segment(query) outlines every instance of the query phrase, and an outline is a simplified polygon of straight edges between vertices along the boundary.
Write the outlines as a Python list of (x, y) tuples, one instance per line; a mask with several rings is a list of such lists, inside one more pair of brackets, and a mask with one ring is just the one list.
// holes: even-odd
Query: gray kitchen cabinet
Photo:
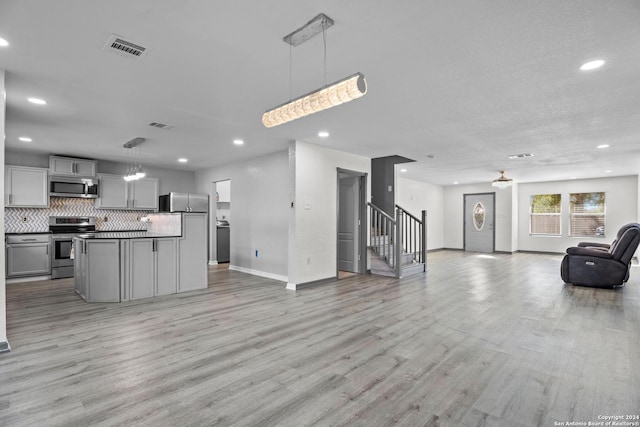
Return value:
[(154, 250), (155, 246), (154, 239), (135, 239), (129, 241), (129, 258), (128, 262), (130, 270), (129, 283), (130, 299), (135, 299), (146, 298), (154, 296), (155, 280), (155, 254)]
[(49, 207), (48, 178), (48, 169), (7, 165), (5, 168), (5, 207), (21, 207), (44, 208)]
[(85, 300), (87, 300), (86, 278), (86, 255), (84, 251), (84, 244), (85, 240), (76, 238), (73, 239), (73, 248), (72, 252), (74, 256), (74, 285), (75, 291), (79, 296)]
[(6, 278), (46, 275), (51, 274), (51, 262), (49, 234), (39, 234), (37, 235), (15, 235), (6, 236)]
[(158, 179), (154, 178), (143, 178), (133, 181), (126, 182), (123, 177), (118, 175), (100, 174), (98, 176), (100, 183), (100, 196), (96, 201), (96, 207), (102, 209), (125, 209), (148, 210), (157, 210), (158, 206)]
[(98, 177), (100, 185), (100, 197), (96, 199), (95, 206), (101, 209), (128, 209), (128, 189), (129, 183), (123, 179), (123, 177), (118, 175), (98, 174)]
[(207, 260), (207, 213), (184, 213), (182, 220), (182, 237), (178, 239), (178, 247), (179, 260), (178, 273), (178, 292), (206, 288), (208, 285), (207, 277), (208, 273)]
[(145, 178), (147, 177), (136, 180), (130, 182), (131, 185), (130, 190), (131, 208), (136, 209), (141, 209), (148, 210), (146, 209), (157, 210), (158, 208), (159, 195), (158, 184), (158, 180), (154, 178)]
[(120, 302), (120, 241), (116, 239), (74, 239), (75, 247), (74, 246), (75, 258), (74, 267), (76, 275), (74, 277), (76, 292), (88, 302)]
[(155, 295), (163, 295), (172, 294), (177, 292), (177, 283), (178, 279), (177, 274), (178, 267), (177, 246), (178, 239), (174, 238), (164, 238), (162, 239), (155, 239), (156, 243), (156, 280)]
[(123, 257), (125, 265), (124, 273), (125, 279), (125, 299), (137, 299), (170, 294), (177, 292), (177, 238), (145, 238), (124, 240), (122, 244), (124, 256)]
[(49, 156), (49, 171), (51, 175), (57, 175), (91, 177), (95, 177), (97, 172), (97, 161), (93, 160), (72, 158), (57, 156)]

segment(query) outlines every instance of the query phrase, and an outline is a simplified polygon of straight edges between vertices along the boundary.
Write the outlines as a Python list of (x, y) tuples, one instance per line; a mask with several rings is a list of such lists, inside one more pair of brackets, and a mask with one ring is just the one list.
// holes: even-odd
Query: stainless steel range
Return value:
[(58, 216), (51, 216), (49, 219), (49, 230), (52, 235), (51, 238), (52, 247), (51, 254), (51, 279), (70, 277), (74, 277), (74, 261), (72, 257), (72, 253), (73, 237), (78, 234), (91, 234), (95, 233), (95, 217), (80, 217)]

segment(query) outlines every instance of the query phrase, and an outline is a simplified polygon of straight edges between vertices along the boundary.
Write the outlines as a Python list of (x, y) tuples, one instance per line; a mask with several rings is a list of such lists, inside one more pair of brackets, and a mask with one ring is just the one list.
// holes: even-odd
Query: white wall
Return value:
[(427, 210), (427, 250), (444, 248), (444, 220), (443, 216), (444, 194), (444, 188), (438, 185), (417, 181), (397, 176), (396, 194), (396, 204), (407, 210), (416, 217), (421, 218), (422, 210)]
[[(288, 155), (286, 151), (276, 153), (242, 162), (196, 171), (196, 192), (213, 195), (213, 183), (217, 181), (230, 180), (230, 185), (233, 192), (233, 203), (229, 206), (233, 220), (230, 229), (230, 268), (287, 281), (288, 273), (289, 178), (288, 173)], [(210, 238), (210, 259), (215, 261), (215, 238)], [(215, 233), (215, 216), (210, 214), (210, 225), (211, 233)], [(210, 209), (212, 213), (216, 197), (210, 197)], [(258, 258), (254, 255), (258, 249)]]
[[(196, 193), (195, 176), (195, 172), (170, 169), (147, 166), (143, 165), (148, 177), (159, 179), (159, 194), (163, 195), (171, 192)], [(109, 174), (123, 175), (126, 173), (127, 165), (123, 163), (99, 160), (98, 163), (98, 172)]]
[[(5, 136), (5, 111), (6, 101), (5, 78), (5, 71), (0, 68), (0, 157), (0, 166), (2, 169), (2, 173), (0, 173), (0, 231), (2, 235), (2, 239), (4, 242), (4, 158)], [(5, 271), (5, 256), (0, 256), (0, 286), (0, 344), (7, 342), (6, 325), (6, 287), (4, 271)]]
[[(159, 195), (166, 194), (170, 192), (195, 192), (195, 172), (153, 167), (148, 167), (143, 165), (149, 178), (159, 178)], [(2, 164), (48, 168), (49, 166), (49, 154), (12, 150), (7, 150), (5, 154), (5, 160)], [(98, 160), (98, 172), (103, 173), (120, 175), (124, 175), (128, 166), (126, 163)]]
[[(601, 241), (609, 244), (614, 238), (619, 228), (625, 224), (638, 221), (638, 177), (634, 176), (605, 178), (520, 184), (518, 197), (519, 213), (519, 250), (554, 252), (564, 253), (567, 247), (574, 246), (581, 241)], [(574, 237), (568, 237), (569, 223), (569, 193), (605, 192), (605, 207), (606, 211), (605, 224), (605, 237), (601, 239), (596, 238)], [(529, 225), (530, 197), (537, 194), (561, 194), (562, 200), (562, 211), (561, 236), (529, 236)]]
[(513, 194), (518, 192), (517, 188), (510, 187), (500, 190), (488, 184), (461, 185), (449, 186), (444, 187), (444, 247), (451, 249), (463, 249), (464, 245), (463, 231), (464, 227), (464, 194), (481, 193), (495, 193), (495, 250), (501, 252), (514, 252), (518, 247), (518, 240), (513, 235), (513, 220), (514, 210), (512, 204)]
[(291, 142), (289, 153), (292, 164), (291, 172), (295, 177), (291, 187), (295, 206), (290, 216), (293, 222), (290, 228), (291, 234), (289, 244), (289, 260), (290, 270), (288, 287), (293, 289), (299, 284), (335, 277), (337, 272), (337, 167), (367, 174), (367, 193), (366, 200), (370, 200), (371, 159), (302, 142)]

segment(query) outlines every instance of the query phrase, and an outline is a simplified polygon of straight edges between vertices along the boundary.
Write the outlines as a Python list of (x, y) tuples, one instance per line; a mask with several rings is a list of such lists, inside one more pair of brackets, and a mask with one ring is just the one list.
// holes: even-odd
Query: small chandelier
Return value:
[[(123, 177), (125, 181), (130, 181), (139, 179), (144, 178), (146, 174), (145, 170), (141, 167), (141, 162), (137, 155), (136, 146), (146, 141), (146, 139), (141, 137), (137, 137), (129, 141), (123, 145), (123, 147), (133, 151), (133, 154), (129, 155), (128, 167), (124, 177)], [(128, 154), (132, 153), (128, 150)]]
[[(315, 17), (304, 26), (284, 37), (283, 40), (291, 46), (297, 46), (319, 33), (323, 33), (324, 57), (324, 86), (314, 91), (273, 108), (265, 112), (262, 117), (262, 122), (265, 127), (269, 128), (283, 124), (288, 122), (362, 97), (367, 91), (367, 85), (363, 74), (358, 72), (328, 85), (326, 83), (326, 47), (325, 30), (333, 25), (334, 21), (326, 15), (321, 13)], [(291, 71), (291, 57), (290, 59), (290, 73)]]
[(506, 177), (505, 178), (504, 172), (506, 171), (500, 171), (500, 177), (492, 181), (492, 186), (501, 189), (505, 189), (513, 184), (513, 180)]

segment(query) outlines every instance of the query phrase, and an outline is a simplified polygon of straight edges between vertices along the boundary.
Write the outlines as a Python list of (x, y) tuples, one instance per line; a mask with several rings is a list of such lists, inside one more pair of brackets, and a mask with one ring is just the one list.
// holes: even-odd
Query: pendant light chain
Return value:
[(289, 100), (291, 101), (293, 98), (292, 77), (293, 74), (292, 69), (293, 69), (292, 64), (292, 46), (293, 45), (289, 44), (290, 56), (290, 83), (290, 96)]

